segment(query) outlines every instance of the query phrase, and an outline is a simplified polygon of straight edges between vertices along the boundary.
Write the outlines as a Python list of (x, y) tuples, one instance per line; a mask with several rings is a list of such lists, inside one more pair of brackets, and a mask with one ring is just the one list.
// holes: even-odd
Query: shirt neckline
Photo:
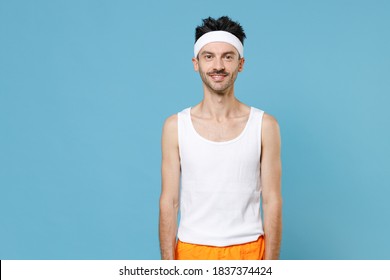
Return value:
[(250, 111), (249, 116), (244, 128), (237, 137), (234, 138), (230, 140), (224, 141), (213, 141), (206, 138), (200, 135), (196, 130), (193, 124), (191, 116), (191, 111), (192, 107), (188, 107), (189, 122), (192, 129), (192, 130), (197, 137), (206, 142), (211, 143), (217, 145), (223, 145), (232, 143), (238, 141), (245, 133), (248, 127), (253, 114), (254, 109), (251, 105), (250, 107)]

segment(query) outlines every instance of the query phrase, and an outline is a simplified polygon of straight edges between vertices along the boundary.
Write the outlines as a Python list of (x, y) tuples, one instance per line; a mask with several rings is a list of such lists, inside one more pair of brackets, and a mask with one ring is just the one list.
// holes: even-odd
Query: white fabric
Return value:
[(178, 237), (181, 241), (189, 243), (213, 246), (226, 246), (245, 243), (257, 240), (259, 236), (264, 234), (261, 220), (260, 209), (261, 184), (260, 175), (261, 133), (262, 119), (264, 111), (251, 107), (250, 116), (244, 129), (239, 136), (232, 140), (223, 142), (216, 142), (206, 139), (199, 135), (193, 126), (190, 113), (191, 107), (178, 113), (178, 129), (179, 151), (181, 165), (180, 218)]
[(196, 42), (194, 46), (194, 57), (197, 57), (198, 54), (201, 49), (207, 44), (213, 42), (223, 42), (228, 43), (232, 45), (236, 48), (242, 58), (244, 54), (243, 49), (243, 45), (239, 39), (234, 35), (228, 32), (224, 31), (210, 31), (201, 36)]

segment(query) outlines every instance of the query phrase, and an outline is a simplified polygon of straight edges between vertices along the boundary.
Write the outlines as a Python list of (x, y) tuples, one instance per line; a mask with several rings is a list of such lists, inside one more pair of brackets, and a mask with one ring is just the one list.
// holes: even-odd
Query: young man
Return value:
[[(243, 41), (246, 36), (241, 25), (227, 17), (217, 19), (209, 18), (203, 20), (203, 24), (196, 29), (193, 64), (195, 71), (199, 72), (203, 83), (204, 97), (200, 103), (169, 117), (165, 122), (162, 135), (162, 191), (160, 199), (160, 223), (159, 228), (161, 253), (162, 259), (278, 259), (280, 250), (282, 221), (280, 138), (278, 123), (273, 117), (256, 108), (245, 105), (235, 97), (234, 88), (235, 79), (244, 66)], [(263, 223), (260, 214), (260, 200), (262, 196)], [(177, 229), (178, 209), (181, 213), (180, 225)]]

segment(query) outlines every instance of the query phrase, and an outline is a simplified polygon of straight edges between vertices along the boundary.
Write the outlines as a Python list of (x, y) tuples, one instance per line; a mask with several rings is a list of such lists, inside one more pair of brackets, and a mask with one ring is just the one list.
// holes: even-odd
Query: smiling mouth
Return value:
[(209, 76), (215, 81), (222, 81), (229, 75), (226, 73), (210, 73)]

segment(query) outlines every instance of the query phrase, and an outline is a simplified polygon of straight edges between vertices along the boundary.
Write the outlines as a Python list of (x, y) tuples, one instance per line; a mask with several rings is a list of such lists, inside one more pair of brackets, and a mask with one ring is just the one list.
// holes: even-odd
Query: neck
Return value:
[(206, 87), (204, 87), (204, 98), (200, 104), (199, 103), (199, 108), (202, 114), (206, 115), (214, 119), (221, 120), (225, 119), (238, 111), (241, 103), (242, 102), (238, 101), (234, 95), (234, 87), (229, 88), (226, 92), (221, 93), (213, 91)]

